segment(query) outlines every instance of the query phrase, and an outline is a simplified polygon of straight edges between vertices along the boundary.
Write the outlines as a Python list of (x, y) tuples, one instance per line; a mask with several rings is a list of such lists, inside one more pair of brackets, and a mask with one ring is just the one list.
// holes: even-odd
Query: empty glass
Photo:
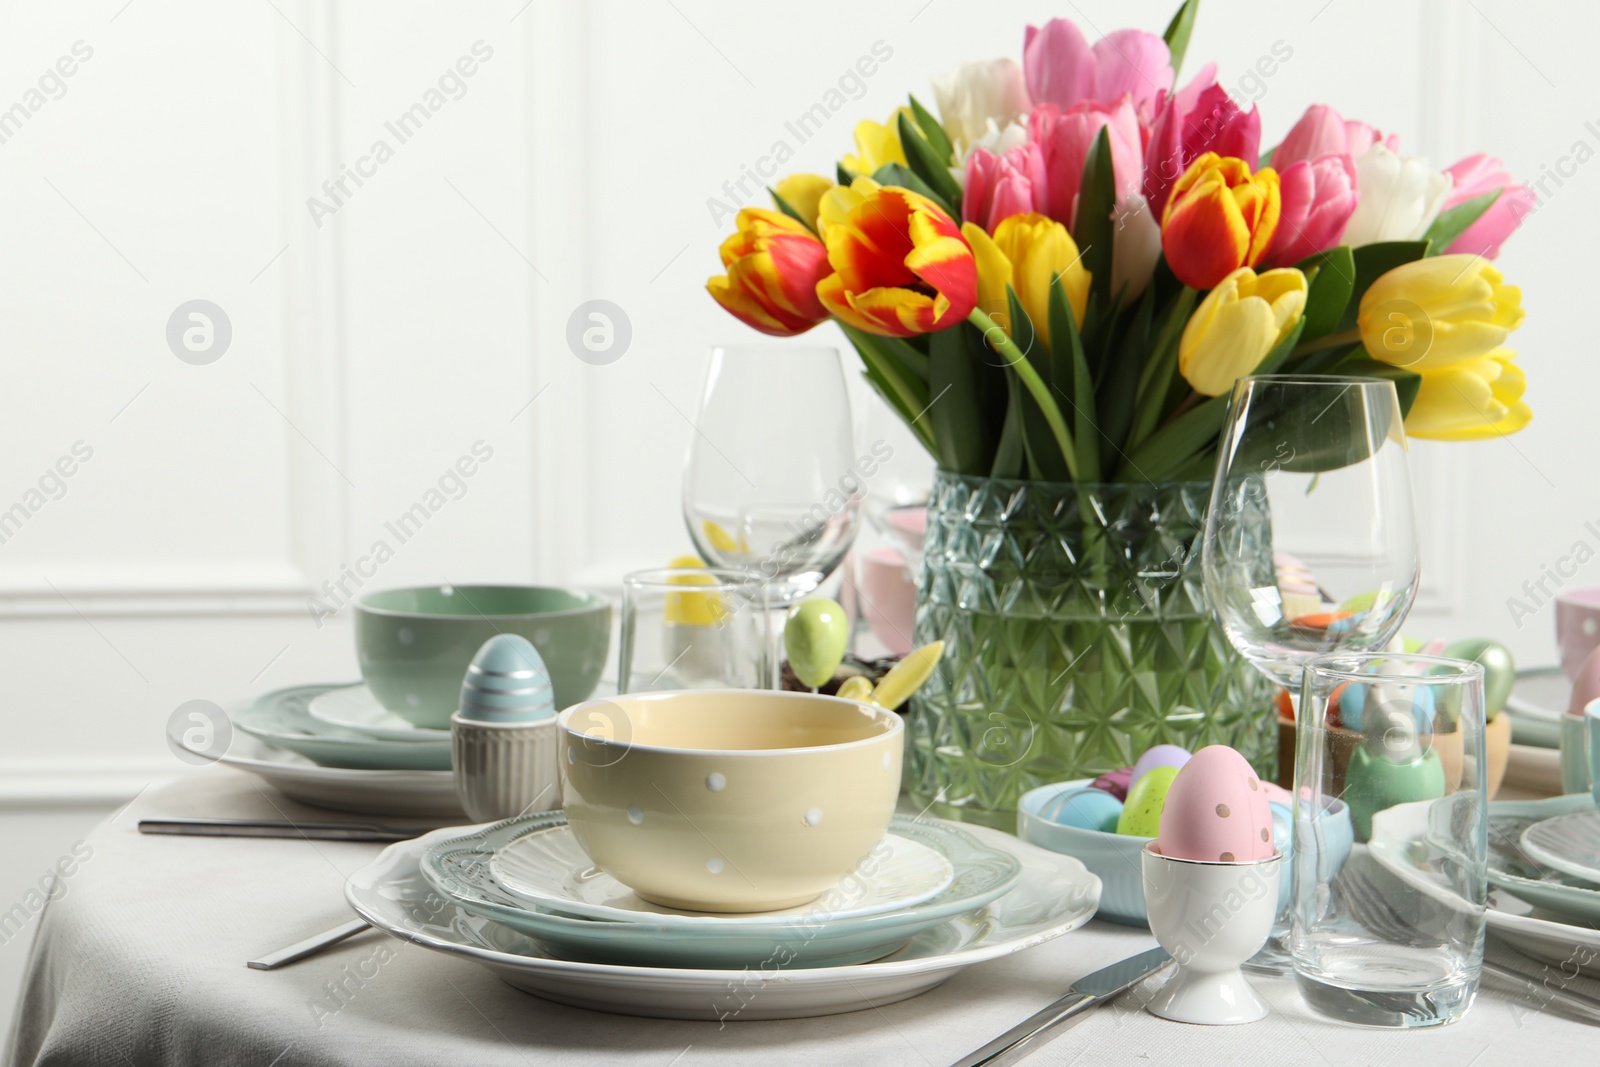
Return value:
[(669, 568), (635, 572), (624, 576), (619, 649), (618, 692), (719, 688), (774, 688), (776, 683), (769, 630), (768, 586), (760, 576), (743, 571), (712, 568)]
[(1298, 737), (1292, 820), (1294, 886), (1289, 944), (1297, 983), (1307, 1003), (1323, 1014), (1360, 1025), (1422, 1028), (1452, 1022), (1466, 1012), (1478, 988), (1483, 955), (1487, 890), (1487, 838), (1483, 668), (1475, 663), (1437, 657), (1335, 653), (1305, 664)]
[(1419, 570), (1406, 438), (1394, 383), (1384, 379), (1263, 375), (1236, 382), (1222, 436), (1203, 544), (1205, 591), (1227, 637), (1256, 667), (1296, 697), (1303, 662), (1315, 655), (1336, 650), (1380, 650), (1395, 636), (1416, 595)]
[(855, 537), (865, 481), (878, 461), (855, 453), (849, 402), (837, 349), (785, 345), (715, 348), (685, 470), (682, 499), (686, 525), (701, 557), (713, 565), (755, 572), (772, 582), (775, 601), (797, 599), (816, 588), (838, 568)]

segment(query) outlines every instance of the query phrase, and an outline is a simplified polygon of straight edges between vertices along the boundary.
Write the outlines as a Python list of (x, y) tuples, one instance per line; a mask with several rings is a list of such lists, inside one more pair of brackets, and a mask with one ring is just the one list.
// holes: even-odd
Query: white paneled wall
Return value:
[[(881, 118), (960, 60), (1019, 53), (1023, 24), (1066, 14), (1094, 35), (1128, 24), (1160, 30), (1176, 0), (957, 3), (952, 0), (819, 1), (805, 8), (708, 0), (497, 0), (493, 3), (117, 0), (61, 5), (34, 0), (0, 8), (0, 113), (41, 85), (42, 103), (0, 141), (0, 327), (7, 388), (0, 392), (0, 513), (22, 502), (27, 516), (0, 541), (0, 662), (4, 667), (0, 843), (26, 842), (23, 873), (53, 861), (89, 816), (180, 767), (161, 742), (166, 717), (185, 699), (234, 700), (272, 686), (355, 676), (347, 609), (318, 624), (307, 598), (337, 609), (356, 587), (471, 579), (613, 585), (622, 572), (684, 551), (677, 480), (710, 344), (757, 339), (703, 295), (727, 221), (728, 189), (783, 143), (793, 168), (829, 173), (857, 118)], [(1590, 69), (1600, 11), (1577, 4), (1244, 0), (1205, 6), (1190, 57), (1217, 61), (1220, 80), (1259, 102), (1271, 144), (1311, 101), (1381, 124), (1440, 165), (1485, 148), (1550, 193), (1501, 261), (1531, 312), (1519, 339), (1538, 421), (1515, 440), (1416, 449), (1427, 583), (1413, 633), (1501, 635), (1527, 663), (1553, 661), (1549, 609), (1514, 627), (1506, 602), (1600, 520), (1593, 444), (1593, 269), (1600, 167), (1568, 164), (1578, 141), (1600, 151), (1600, 95)], [(566, 343), (569, 315), (595, 298), (620, 305), (632, 326), (628, 351), (607, 366), (579, 360)], [(196, 298), (220, 305), (232, 326), (229, 349), (207, 366), (182, 362), (167, 346), (168, 317)], [(853, 99), (804, 140), (788, 123), (840, 88)], [(384, 524), (428, 500), (428, 521), (403, 541)], [(476, 445), (493, 456), (459, 484), (445, 473)], [(868, 54), (878, 63), (860, 87), (840, 77)], [(20, 964), (21, 949), (0, 947), (0, 974)], [(70, 477), (45, 477), (78, 448)], [(39, 82), (67, 56), (72, 76)], [(1600, 584), (1599, 562), (1573, 583)], [(1266, 77), (1256, 63), (1288, 52)]]

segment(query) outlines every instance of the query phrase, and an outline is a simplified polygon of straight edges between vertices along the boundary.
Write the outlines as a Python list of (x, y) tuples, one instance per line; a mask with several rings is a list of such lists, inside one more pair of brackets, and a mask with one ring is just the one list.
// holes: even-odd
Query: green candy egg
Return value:
[(1117, 821), (1116, 830), (1118, 834), (1153, 838), (1158, 836), (1162, 812), (1172, 783), (1178, 774), (1180, 768), (1163, 766), (1151, 769), (1136, 782), (1126, 798), (1123, 810)]
[(1477, 638), (1459, 640), (1447, 646), (1443, 654), (1448, 657), (1478, 662), (1484, 669), (1485, 720), (1493, 720), (1504, 707), (1513, 689), (1516, 669), (1512, 654), (1506, 646), (1489, 639)]
[(789, 609), (784, 628), (785, 649), (791, 668), (802, 683), (812, 688), (817, 688), (829, 681), (842, 661), (847, 648), (851, 627), (843, 608), (832, 599), (818, 597), (803, 600)]

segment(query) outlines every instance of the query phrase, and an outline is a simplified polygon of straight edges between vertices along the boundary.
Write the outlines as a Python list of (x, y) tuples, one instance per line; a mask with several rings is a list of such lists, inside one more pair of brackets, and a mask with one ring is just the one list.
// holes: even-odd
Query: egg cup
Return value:
[(459, 712), (451, 717), (454, 779), (458, 798), (464, 811), (474, 822), (490, 822), (554, 809), (561, 805), (561, 787), (559, 773), (559, 733), (555, 717), (529, 722), (496, 723), (464, 719)]
[(1164, 856), (1153, 841), (1142, 851), (1142, 877), (1150, 929), (1178, 964), (1177, 970), (1145, 1007), (1156, 1016), (1175, 1021), (1208, 1025), (1240, 1024), (1257, 1021), (1269, 1014), (1269, 1007), (1244, 976), (1239, 967), (1261, 949), (1272, 930), (1279, 894), (1282, 854), (1251, 862), (1204, 862)]

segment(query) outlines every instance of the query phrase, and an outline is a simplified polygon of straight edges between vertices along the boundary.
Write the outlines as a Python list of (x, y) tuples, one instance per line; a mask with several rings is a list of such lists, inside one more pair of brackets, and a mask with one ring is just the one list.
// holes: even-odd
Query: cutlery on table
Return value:
[(141, 819), (137, 827), (142, 834), (193, 836), (279, 838), (376, 842), (397, 842), (415, 838), (427, 830), (395, 829), (368, 824), (318, 823), (296, 823), (286, 820), (219, 819), (198, 818)]
[(246, 961), (250, 969), (271, 970), (296, 962), (369, 928), (369, 924), (363, 919), (354, 919), (254, 960)]
[(1018, 1062), (1049, 1041), (1074, 1022), (1080, 1013), (1116, 997), (1141, 981), (1162, 971), (1172, 964), (1172, 958), (1164, 949), (1157, 947), (1120, 961), (1078, 979), (1070, 988), (1067, 994), (982, 1047), (956, 1062), (952, 1067), (1000, 1067)]

